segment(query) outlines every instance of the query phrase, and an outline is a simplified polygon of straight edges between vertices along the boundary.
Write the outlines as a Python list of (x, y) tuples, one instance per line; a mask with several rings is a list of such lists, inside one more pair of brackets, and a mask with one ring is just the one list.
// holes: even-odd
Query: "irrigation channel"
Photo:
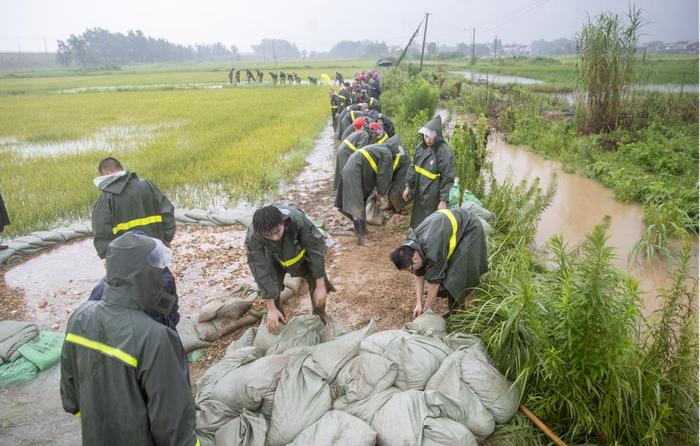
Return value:
[[(329, 296), (328, 312), (355, 330), (373, 317), (379, 330), (398, 328), (410, 319), (414, 300), (413, 281), (409, 274), (396, 271), (388, 258), (388, 253), (403, 240), (408, 216), (395, 214), (385, 226), (373, 227), (369, 237), (370, 247), (358, 247), (351, 231), (351, 224), (333, 208), (332, 181), (335, 145), (331, 130), (329, 126), (319, 136), (314, 149), (307, 158), (307, 166), (293, 181), (280, 188), (279, 198), (298, 203), (312, 219), (323, 220), (328, 234), (327, 271), (337, 291)], [(545, 185), (553, 172), (557, 172), (558, 191), (553, 203), (541, 220), (536, 241), (539, 248), (554, 234), (561, 233), (570, 245), (577, 243), (606, 215), (611, 216), (610, 244), (616, 247), (619, 267), (632, 272), (646, 291), (661, 285), (666, 274), (666, 265), (659, 260), (640, 272), (627, 267), (627, 253), (643, 229), (641, 206), (616, 203), (611, 191), (588, 179), (562, 172), (558, 163), (546, 160), (522, 148), (505, 143), (498, 135), (488, 141), (494, 156), (495, 175), (502, 180), (510, 171), (515, 179), (540, 177)], [(91, 239), (82, 239), (30, 257), (22, 263), (0, 268), (0, 318), (34, 321), (42, 329), (62, 331), (71, 312), (86, 299), (91, 289), (104, 274), (104, 268), (94, 251)], [(193, 225), (180, 227), (173, 242), (174, 256), (172, 268), (177, 280), (181, 316), (195, 316), (201, 305), (211, 298), (229, 296), (237, 281), (250, 279), (243, 247), (245, 228), (241, 226), (206, 227)], [(45, 444), (70, 445), (80, 443), (80, 421), (62, 411), (58, 389), (59, 367), (53, 367), (27, 383), (0, 390), (0, 400), (5, 402), (0, 408), (0, 444)], [(192, 383), (222, 355), (226, 347), (235, 337), (235, 333), (216, 340), (202, 360), (191, 366)], [(286, 306), (290, 314), (310, 313), (310, 302), (304, 289)], [(645, 306), (647, 313), (657, 307), (653, 293), (647, 293)], [(692, 263), (697, 265), (697, 240)]]

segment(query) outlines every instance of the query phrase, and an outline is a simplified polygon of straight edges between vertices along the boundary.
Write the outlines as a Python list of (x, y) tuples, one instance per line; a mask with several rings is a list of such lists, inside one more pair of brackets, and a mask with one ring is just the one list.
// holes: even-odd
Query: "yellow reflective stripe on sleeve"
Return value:
[(338, 106), (336, 105), (331, 105), (332, 110), (333, 109), (337, 109)]
[(78, 412), (74, 414), (74, 416), (79, 417), (81, 417), (81, 413), (79, 410)]
[(99, 352), (119, 360), (133, 367), (137, 367), (137, 359), (125, 352), (116, 348), (111, 347), (102, 343), (85, 338), (81, 336), (70, 333), (66, 335), (65, 341), (73, 343)]
[(159, 215), (152, 216), (136, 219), (123, 223), (116, 225), (112, 230), (114, 235), (121, 231), (125, 231), (134, 227), (143, 226), (155, 223), (162, 222), (162, 217), (163, 216)]
[(416, 172), (432, 180), (434, 180), (440, 177), (440, 173), (434, 173), (422, 168), (422, 167), (415, 165), (414, 164), (414, 168)]
[(350, 111), (351, 120), (354, 122), (356, 118), (355, 117), (355, 113), (354, 111)]
[(385, 132), (383, 136), (378, 140), (376, 144), (378, 144), (382, 143), (388, 139), (388, 134)]
[(452, 227), (452, 234), (449, 241), (449, 249), (447, 258), (450, 259), (456, 247), (456, 238), (458, 226), (456, 219), (454, 215), (450, 210), (446, 209), (441, 209), (437, 211), (445, 215), (446, 215), (450, 222)]
[(196, 441), (195, 446), (200, 446), (200, 439), (199, 441), (198, 437), (196, 437)]
[(363, 154), (363, 155), (367, 160), (371, 166), (375, 173), (378, 173), (378, 168), (374, 160), (370, 154), (364, 149), (360, 149), (359, 152)]
[(398, 154), (396, 155), (395, 155), (393, 164), (392, 169), (394, 171), (397, 169), (398, 163), (399, 165), (400, 155)]
[(338, 94), (337, 96), (343, 100), (346, 100), (346, 97)]
[(289, 260), (285, 261), (280, 260), (280, 264), (284, 267), (289, 267), (297, 263), (305, 254), (305, 249), (302, 249), (298, 255), (293, 258)]
[(347, 139), (346, 138), (343, 142), (343, 144), (344, 144), (354, 152), (358, 150), (356, 146), (353, 144)]

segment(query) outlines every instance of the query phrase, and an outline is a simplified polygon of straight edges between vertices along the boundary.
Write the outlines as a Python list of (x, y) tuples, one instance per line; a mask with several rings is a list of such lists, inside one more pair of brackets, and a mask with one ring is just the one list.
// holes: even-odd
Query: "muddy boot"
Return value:
[(9, 248), (7, 247), (9, 246), (5, 245), (0, 244), (0, 250), (4, 250)]
[(355, 232), (358, 238), (358, 244), (362, 246), (368, 246), (369, 244), (366, 237), (366, 229), (364, 221), (360, 219), (354, 219), (353, 222)]

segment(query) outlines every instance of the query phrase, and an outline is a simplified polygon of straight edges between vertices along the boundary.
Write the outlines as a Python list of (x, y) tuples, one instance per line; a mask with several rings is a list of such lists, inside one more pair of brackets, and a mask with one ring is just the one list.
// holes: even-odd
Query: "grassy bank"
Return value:
[[(469, 63), (457, 64), (451, 63), (445, 66), (451, 70), (458, 69), (486, 73), (525, 77), (544, 81), (565, 87), (574, 88), (576, 84), (576, 57), (552, 57), (516, 56), (514, 57), (480, 58), (475, 66)], [(639, 84), (698, 84), (698, 56), (651, 56), (646, 58), (644, 66), (639, 74)]]
[(303, 164), (304, 157), (328, 117), (328, 101), (323, 87), (281, 88), (268, 87), (209, 90), (80, 93), (71, 95), (33, 94), (5, 97), (0, 103), (0, 161), (3, 173), (0, 177), (0, 187), (13, 223), (5, 229), (10, 236), (51, 227), (61, 220), (89, 216), (90, 207), (98, 194), (91, 180), (96, 174), (96, 165), (102, 157), (112, 155), (122, 160), (126, 168), (154, 181), (181, 206), (208, 207), (213, 195), (223, 195), (232, 200), (242, 196), (253, 197), (276, 187), (281, 177), (288, 177)]

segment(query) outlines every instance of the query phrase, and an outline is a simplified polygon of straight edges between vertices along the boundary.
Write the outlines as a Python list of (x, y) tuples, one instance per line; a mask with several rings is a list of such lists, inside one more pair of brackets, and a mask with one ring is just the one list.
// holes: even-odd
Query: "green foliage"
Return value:
[(617, 15), (605, 13), (597, 17), (595, 21), (589, 21), (577, 36), (577, 50), (579, 58), (578, 69), (578, 77), (583, 91), (578, 100), (578, 116), (581, 128), (585, 132), (607, 132), (617, 127), (620, 121), (623, 105), (631, 85), (636, 79), (638, 62), (637, 49), (642, 18), (640, 9), (630, 9), (628, 14), (629, 24), (625, 28)]
[(629, 256), (630, 261), (634, 260), (638, 262), (643, 259), (649, 262), (658, 255), (665, 259), (669, 260), (672, 255), (670, 249), (671, 242), (675, 239), (688, 239), (688, 233), (687, 228), (693, 228), (695, 222), (691, 220), (687, 213), (678, 208), (673, 202), (659, 204), (651, 203), (646, 206), (644, 218), (645, 228), (640, 239), (634, 245)]
[(461, 206), (464, 192), (468, 190), (478, 197), (483, 197), (486, 188), (487, 178), (493, 176), (493, 169), (487, 146), (489, 131), (489, 125), (486, 117), (482, 114), (477, 121), (476, 128), (469, 127), (459, 123), (455, 128), (449, 143), (455, 155), (456, 175), (459, 180), (459, 198), (458, 205)]

